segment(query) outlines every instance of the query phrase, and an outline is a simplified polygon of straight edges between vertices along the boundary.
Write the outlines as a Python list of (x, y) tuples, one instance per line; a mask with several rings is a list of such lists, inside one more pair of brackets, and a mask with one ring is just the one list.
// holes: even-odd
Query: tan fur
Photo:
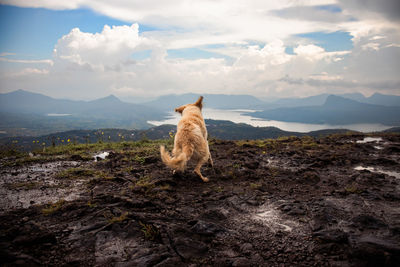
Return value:
[(177, 132), (174, 141), (174, 147), (172, 153), (173, 157), (165, 150), (164, 146), (159, 147), (162, 161), (170, 168), (177, 171), (184, 171), (189, 160), (193, 160), (197, 163), (194, 171), (204, 182), (208, 182), (210, 180), (203, 176), (200, 171), (201, 166), (208, 161), (213, 165), (207, 139), (207, 131), (203, 117), (201, 112), (202, 108), (202, 103), (203, 97), (201, 96), (195, 103), (182, 106), (175, 109), (175, 111), (181, 113), (182, 117), (177, 126)]

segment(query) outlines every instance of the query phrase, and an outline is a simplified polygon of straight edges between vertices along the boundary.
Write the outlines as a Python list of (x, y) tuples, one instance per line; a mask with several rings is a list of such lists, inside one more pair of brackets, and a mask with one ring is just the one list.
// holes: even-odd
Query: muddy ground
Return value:
[(209, 166), (203, 167), (203, 174), (211, 179), (205, 184), (189, 170), (182, 174), (174, 174), (163, 166), (158, 154), (158, 144), (144, 152), (128, 146), (122, 150), (112, 151), (106, 159), (97, 161), (77, 155), (41, 159), (14, 164), (15, 157), (1, 158), (0, 207), (0, 256), (3, 266), (27, 265), (84, 266), (341, 266), (400, 266), (400, 136), (385, 134), (376, 139), (364, 139), (364, 135), (337, 135), (317, 140), (310, 138), (283, 138), (275, 140), (233, 142), (214, 140), (209, 143), (215, 166), (214, 172)]

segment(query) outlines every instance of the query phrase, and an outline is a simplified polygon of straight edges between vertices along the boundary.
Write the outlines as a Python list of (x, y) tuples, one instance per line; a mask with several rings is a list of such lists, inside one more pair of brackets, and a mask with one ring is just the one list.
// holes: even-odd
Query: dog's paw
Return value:
[(202, 178), (203, 182), (209, 182), (209, 179), (206, 177), (204, 177)]

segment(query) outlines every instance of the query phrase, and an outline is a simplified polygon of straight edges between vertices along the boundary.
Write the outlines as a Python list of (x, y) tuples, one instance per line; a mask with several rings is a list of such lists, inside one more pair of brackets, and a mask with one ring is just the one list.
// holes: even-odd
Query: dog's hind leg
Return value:
[(204, 182), (208, 182), (209, 180), (208, 178), (203, 176), (201, 173), (200, 169), (202, 165), (208, 161), (209, 157), (210, 156), (206, 156), (206, 157), (201, 158), (198, 162), (194, 170), (194, 171)]
[(213, 161), (212, 158), (209, 148), (208, 141), (207, 143), (207, 149), (208, 157), (208, 161), (211, 167), (214, 169)]
[(212, 161), (211, 153), (209, 153), (209, 156), (208, 161), (212, 168), (214, 168), (213, 159)]

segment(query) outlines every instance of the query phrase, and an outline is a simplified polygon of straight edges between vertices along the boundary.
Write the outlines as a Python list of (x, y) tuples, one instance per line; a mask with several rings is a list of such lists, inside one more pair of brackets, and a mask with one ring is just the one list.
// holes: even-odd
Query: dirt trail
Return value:
[(204, 183), (190, 171), (174, 175), (161, 163), (157, 152), (138, 156), (129, 150), (113, 152), (104, 160), (97, 162), (76, 159), (29, 164), (17, 167), (7, 167), (8, 159), (2, 159), (0, 200), (0, 256), (5, 266), (24, 265), (134, 266), (178, 266), (182, 265), (245, 266), (400, 266), (400, 177), (400, 135), (383, 135), (381, 140), (362, 142), (364, 136), (338, 135), (318, 140), (307, 138), (284, 138), (273, 140), (240, 142), (212, 141), (210, 147), (215, 164), (215, 170), (205, 166), (203, 174), (211, 179), (209, 183)]

